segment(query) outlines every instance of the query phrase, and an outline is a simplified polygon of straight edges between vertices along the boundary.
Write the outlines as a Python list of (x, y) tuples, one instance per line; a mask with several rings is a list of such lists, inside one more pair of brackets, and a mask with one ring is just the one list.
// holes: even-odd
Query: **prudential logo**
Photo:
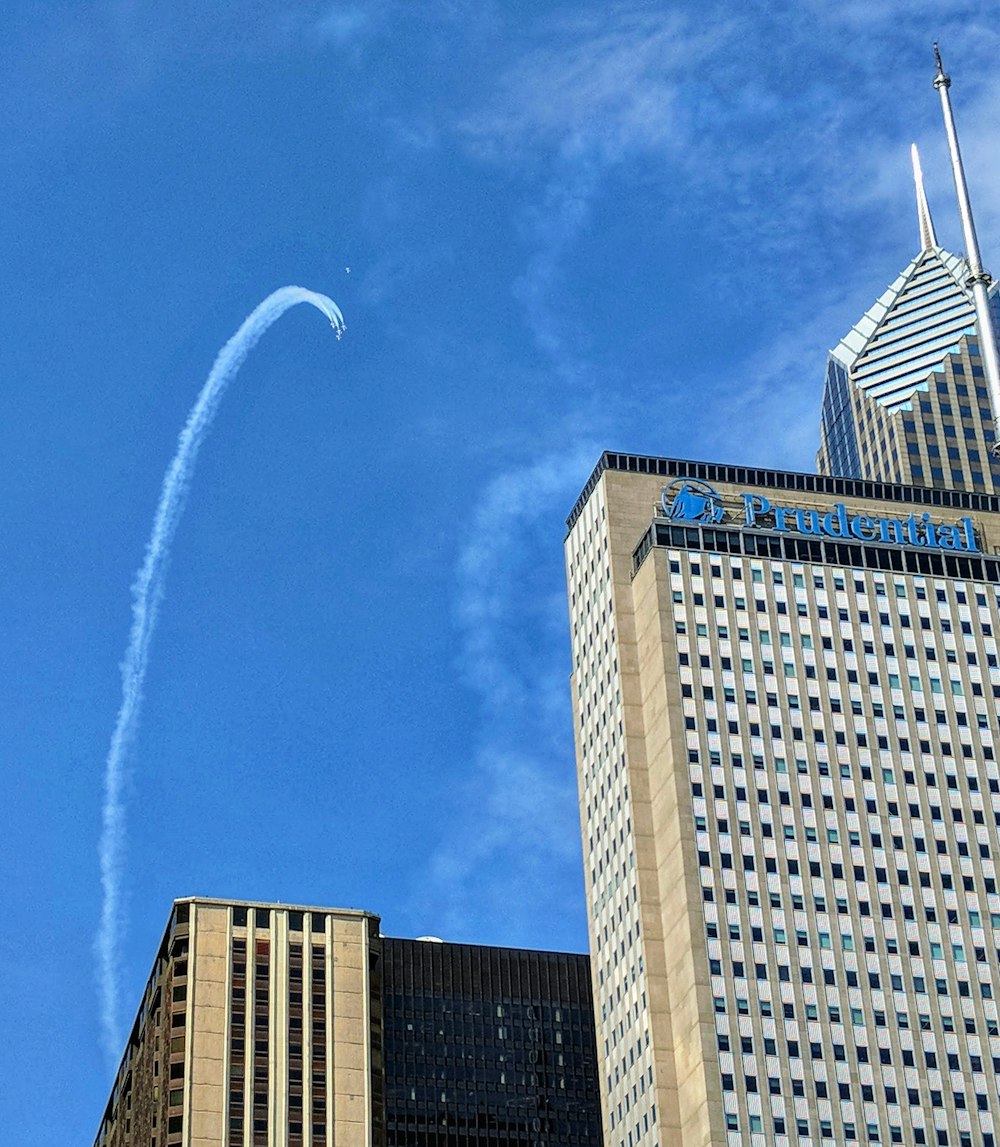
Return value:
[(670, 520), (704, 523), (718, 523), (723, 521), (725, 513), (721, 498), (717, 491), (706, 482), (693, 479), (677, 479), (667, 485), (661, 494), (661, 504), (665, 516)]

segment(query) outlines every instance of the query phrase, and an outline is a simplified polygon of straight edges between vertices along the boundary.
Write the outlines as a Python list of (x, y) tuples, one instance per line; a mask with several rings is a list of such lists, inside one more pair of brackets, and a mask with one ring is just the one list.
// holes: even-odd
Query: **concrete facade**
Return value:
[(381, 1093), (373, 1093), (372, 1042), (380, 1047), (378, 1010), (372, 1014), (370, 982), (371, 949), (378, 936), (378, 918), (365, 912), (193, 898), (176, 901), (94, 1147), (368, 1147), (381, 1141)]
[[(786, 1147), (851, 1142), (991, 1145), (1000, 1111), (995, 1075), (1000, 1068), (1000, 905), (994, 868), (1000, 845), (998, 742), (1000, 560), (915, 544), (878, 519), (968, 525), (940, 536), (992, 556), (1000, 546), (1000, 501), (994, 496), (606, 454), (574, 508), (566, 544), (573, 655), (572, 684), (599, 1055), (608, 1147)], [(670, 520), (660, 494), (687, 481), (709, 483), (719, 498), (702, 503), (701, 520)], [(745, 525), (745, 494), (807, 512)], [(830, 513), (833, 534), (841, 531), (838, 503), (863, 537), (839, 538), (801, 532)]]

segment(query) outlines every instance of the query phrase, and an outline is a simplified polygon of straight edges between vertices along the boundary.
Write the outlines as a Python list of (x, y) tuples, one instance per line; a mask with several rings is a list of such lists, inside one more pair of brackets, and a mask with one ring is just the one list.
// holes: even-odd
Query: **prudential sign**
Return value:
[(933, 522), (929, 513), (910, 513), (906, 517), (896, 518), (849, 512), (843, 503), (835, 503), (828, 512), (791, 505), (781, 505), (758, 493), (743, 492), (737, 495), (739, 509), (727, 511), (720, 494), (707, 483), (694, 479), (676, 479), (664, 488), (660, 499), (664, 514), (671, 521), (711, 524), (733, 521), (745, 528), (884, 544), (971, 553), (980, 553), (971, 518), (963, 517), (953, 524)]

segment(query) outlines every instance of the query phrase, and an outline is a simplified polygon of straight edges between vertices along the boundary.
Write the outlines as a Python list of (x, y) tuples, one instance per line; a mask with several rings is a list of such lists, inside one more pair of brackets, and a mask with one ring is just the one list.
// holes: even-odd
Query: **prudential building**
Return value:
[(1000, 500), (993, 457), (1000, 392), (989, 280), (980, 264), (943, 70), (937, 75), (962, 211), (967, 258), (938, 248), (918, 177), (921, 253), (830, 357), (823, 407), (819, 475), (619, 454), (604, 454), (571, 514), (566, 548), (573, 649), (572, 682), (605, 1137), (612, 1147), (823, 1147), (853, 1142), (993, 1147), (1000, 1141), (1000, 897), (996, 867), (1000, 852)]

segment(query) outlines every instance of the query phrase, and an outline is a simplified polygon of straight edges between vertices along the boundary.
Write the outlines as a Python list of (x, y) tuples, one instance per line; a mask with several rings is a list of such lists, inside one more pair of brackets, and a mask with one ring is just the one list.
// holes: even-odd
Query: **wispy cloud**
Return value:
[[(736, 260), (719, 270), (719, 314), (728, 293), (744, 291), (754, 271), (741, 256), (752, 241), (765, 267), (787, 260), (782, 282), (761, 291), (780, 318), (769, 323), (769, 335), (733, 352), (733, 373), (711, 383), (713, 416), (705, 418), (705, 391), (686, 378), (665, 396), (660, 380), (656, 409), (666, 409), (663, 450), (812, 468), (825, 352), (894, 273), (877, 250), (853, 265), (854, 276), (826, 277), (799, 254), (874, 206), (895, 220), (910, 194), (903, 115), (864, 124), (859, 104), (845, 112), (842, 92), (801, 66), (825, 35), (863, 21), (863, 9), (827, 19), (819, 9), (791, 16), (784, 27), (744, 19), (721, 6), (694, 22), (678, 15), (618, 6), (597, 15), (536, 21), (525, 30), (523, 54), (503, 68), (479, 108), (461, 118), (461, 138), (472, 157), (516, 170), (522, 198), (513, 210), (529, 253), (512, 286), (536, 345), (578, 404), (595, 369), (570, 307), (564, 266), (592, 223), (598, 199), (623, 172), (662, 188), (666, 209), (703, 219), (707, 231), (732, 235)], [(461, 667), (480, 700), (480, 739), (456, 815), (422, 878), (424, 913), (450, 935), (469, 935), (469, 921), (497, 920), (498, 906), (509, 901), (512, 916), (527, 921), (580, 879), (571, 758), (562, 570), (540, 559), (546, 577), (524, 580), (531, 553), (551, 550), (563, 515), (599, 453), (595, 447), (552, 451), (543, 462), (501, 474), (487, 486), (459, 567), (457, 614), (462, 636)], [(862, 47), (855, 53), (860, 73), (875, 69), (874, 50)], [(560, 437), (561, 420), (548, 437)]]
[(583, 16), (534, 25), (535, 43), (501, 76), (488, 107), (466, 117), (462, 127), (467, 138), (484, 158), (525, 157), (535, 148), (563, 155), (595, 156), (603, 163), (617, 162), (634, 151), (663, 148), (677, 140), (676, 127), (672, 113), (676, 87), (685, 58), (696, 57), (724, 31), (715, 28), (710, 36), (699, 37), (674, 14), (651, 15), (625, 11), (618, 15)]
[[(535, 22), (527, 31), (524, 51), (498, 79), (485, 106), (464, 119), (462, 129), (471, 152), (487, 162), (514, 163), (536, 185), (530, 205), (521, 207), (520, 229), (533, 248), (512, 287), (537, 346), (576, 397), (598, 390), (587, 333), (571, 306), (572, 288), (564, 269), (602, 209), (610, 187), (657, 188), (666, 220), (675, 217), (691, 243), (700, 228), (717, 259), (718, 295), (708, 301), (725, 324), (728, 299), (759, 298), (763, 322), (746, 326), (743, 349), (734, 345), (730, 372), (699, 381), (699, 357), (688, 354), (671, 403), (672, 427), (687, 414), (683, 453), (749, 457), (811, 469), (826, 352), (914, 253), (918, 244), (907, 148), (916, 137), (928, 158), (929, 188), (943, 243), (961, 249), (936, 95), (931, 87), (933, 38), (948, 46), (945, 63), (970, 75), (966, 87), (957, 73), (953, 89), (982, 236), (1000, 233), (1000, 209), (984, 191), (1000, 181), (1000, 94), (971, 77), (990, 73), (1000, 37), (968, 3), (945, 12), (928, 3), (782, 5), (750, 15), (710, 1), (696, 19), (629, 6)], [(633, 377), (630, 389), (654, 395), (648, 380)], [(925, 85), (923, 103), (916, 103), (914, 84)], [(703, 418), (706, 397), (717, 415)]]
[[(935, 5), (776, 5), (768, 17), (749, 16), (712, 2), (693, 19), (627, 5), (532, 21), (524, 30), (521, 55), (501, 67), (477, 108), (460, 118), (460, 135), (470, 156), (515, 170), (521, 198), (512, 207), (529, 253), (511, 287), (538, 348), (578, 402), (595, 370), (571, 309), (564, 267), (589, 228), (612, 176), (661, 188), (666, 210), (701, 224), (712, 241), (730, 237), (730, 259), (718, 268), (718, 293), (710, 302), (724, 324), (728, 298), (753, 289), (770, 312), (762, 337), (749, 328), (745, 347), (732, 349), (730, 375), (709, 380), (712, 417), (705, 417), (707, 389), (697, 384), (697, 358), (689, 359), (691, 375), (655, 395), (665, 416), (663, 450), (812, 469), (825, 354), (915, 251), (908, 145), (920, 122), (937, 128), (927, 24)], [(561, 516), (598, 454), (553, 451), (544, 462), (500, 475), (487, 488), (460, 566), (458, 601), (463, 671), (481, 699), (481, 737), (461, 814), (431, 861), (428, 898), (441, 900), (440, 918), (455, 932), (481, 911), (461, 890), (486, 887), (498, 899), (509, 886), (518, 908), (545, 902), (547, 867), (576, 863), (575, 824), (560, 808), (573, 799), (557, 780), (568, 752), (568, 704), (558, 628), (564, 625), (561, 571), (527, 584), (521, 579), (535, 538), (549, 550)], [(996, 161), (992, 93), (972, 91), (962, 129), (984, 172)], [(911, 97), (889, 101), (888, 51), (901, 44), (897, 88), (910, 77), (917, 52), (928, 51), (927, 106), (916, 117)], [(960, 12), (950, 12), (942, 31), (968, 41)], [(518, 840), (531, 841), (534, 860), (518, 857)], [(829, 262), (819, 267), (810, 256), (825, 247)], [(517, 641), (526, 632), (536, 637), (532, 649)], [(551, 427), (550, 442), (560, 437), (562, 421)]]
[(588, 225), (593, 199), (600, 192), (607, 172), (640, 154), (655, 153), (662, 157), (676, 150), (688, 133), (675, 119), (676, 87), (682, 75), (682, 62), (697, 58), (726, 33), (718, 26), (709, 34), (692, 31), (675, 15), (625, 11), (616, 17), (579, 15), (535, 24), (526, 52), (500, 75), (484, 107), (464, 117), (460, 130), (467, 149), (488, 162), (516, 163), (523, 172), (540, 171), (543, 179), (542, 189), (520, 216), (520, 228), (533, 250), (511, 289), (524, 308), (525, 321), (537, 345), (563, 380), (579, 383), (587, 372), (586, 354), (580, 352), (581, 332), (568, 315), (558, 310), (563, 256)]
[(722, 382), (712, 395), (713, 418), (699, 419), (697, 410), (692, 410), (691, 425), (704, 427), (697, 431), (700, 456), (809, 471), (814, 469), (818, 435), (820, 398), (827, 350), (839, 338), (843, 314), (852, 308), (840, 295), (812, 314), (801, 316), (776, 337), (743, 358), (729, 379)]
[[(696, 18), (626, 5), (532, 23), (523, 53), (499, 77), (483, 108), (463, 118), (462, 131), (468, 146), (483, 159), (512, 162), (544, 175), (536, 211), (550, 203), (552, 252), (565, 244), (565, 192), (581, 186), (587, 201), (601, 190), (602, 174), (627, 163), (637, 179), (660, 182), (666, 211), (683, 209), (739, 243), (751, 234), (771, 258), (800, 249), (810, 235), (832, 236), (836, 228), (848, 229), (874, 208), (885, 213), (886, 230), (892, 237), (901, 196), (907, 194), (909, 140), (929, 121), (936, 131), (930, 41), (937, 36), (952, 43), (955, 62), (987, 75), (1000, 42), (997, 30), (969, 31), (979, 21), (971, 5), (960, 5), (944, 14), (931, 4), (778, 5), (767, 12), (743, 13), (711, 0)], [(983, 130), (995, 139), (989, 92), (972, 92), (966, 131), (971, 145)], [(921, 54), (926, 54), (927, 107), (916, 107), (908, 87)], [(539, 257), (538, 292), (551, 276), (551, 260)], [(982, 157), (999, 154), (993, 143), (976, 149)]]
[(319, 39), (341, 45), (355, 40), (371, 26), (375, 5), (369, 4), (363, 7), (359, 5), (346, 3), (338, 3), (331, 6), (315, 20), (314, 29)]
[(562, 258), (585, 226), (590, 213), (590, 200), (600, 179), (600, 166), (586, 156), (574, 156), (571, 161), (561, 165), (547, 187), (540, 203), (524, 212), (521, 225), (534, 248), (523, 271), (512, 284), (513, 295), (524, 308), (525, 320), (537, 346), (565, 382), (579, 380), (585, 369), (585, 358), (577, 348), (579, 340), (571, 337), (574, 325), (572, 318), (554, 302), (560, 295)]
[(530, 942), (540, 920), (561, 921), (567, 929), (579, 913), (570, 893), (581, 881), (566, 637), (566, 607), (561, 563), (551, 541), (560, 536), (563, 518), (599, 455), (596, 447), (579, 444), (499, 475), (485, 488), (458, 561), (456, 616), (460, 639), (459, 670), (477, 699), (480, 732), (469, 776), (456, 798), (443, 838), (420, 876), (417, 913), (451, 938), (488, 933), (498, 942)]
[(328, 0), (318, 14), (312, 14), (306, 6), (290, 13), (287, 21), (296, 31), (301, 32), (307, 45), (329, 49), (356, 66), (362, 63), (374, 42), (388, 33), (393, 25), (392, 0)]

